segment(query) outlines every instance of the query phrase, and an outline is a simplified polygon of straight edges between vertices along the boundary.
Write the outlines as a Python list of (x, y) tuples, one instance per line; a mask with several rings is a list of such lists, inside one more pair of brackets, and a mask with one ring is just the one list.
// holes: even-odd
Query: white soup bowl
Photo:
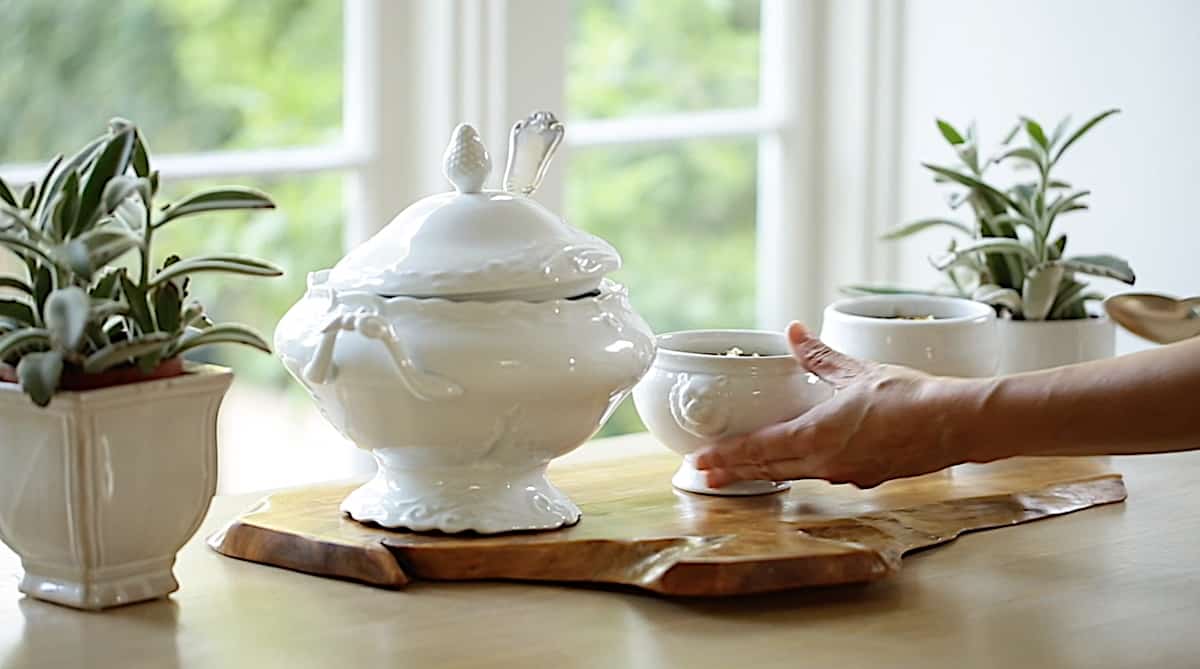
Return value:
[[(652, 368), (633, 390), (635, 405), (645, 425), (656, 439), (685, 458), (672, 480), (674, 487), (690, 492), (725, 495), (757, 495), (787, 490), (787, 484), (769, 481), (744, 481), (717, 489), (708, 487), (703, 473), (694, 468), (691, 455), (705, 446), (801, 415), (831, 395), (831, 388), (803, 369), (792, 356), (783, 333), (746, 330), (695, 330), (658, 335), (658, 350)], [(758, 357), (722, 355), (734, 347)]]

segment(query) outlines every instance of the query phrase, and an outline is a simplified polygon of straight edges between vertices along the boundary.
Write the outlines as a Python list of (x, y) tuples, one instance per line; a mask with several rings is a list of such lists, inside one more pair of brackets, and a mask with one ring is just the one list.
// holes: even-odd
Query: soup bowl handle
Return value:
[(725, 435), (731, 422), (731, 413), (727, 402), (722, 401), (722, 395), (726, 392), (729, 382), (725, 376), (699, 373), (686, 373), (680, 372), (677, 376), (669, 392), (668, 403), (672, 417), (680, 428), (697, 437), (708, 440), (715, 440)]

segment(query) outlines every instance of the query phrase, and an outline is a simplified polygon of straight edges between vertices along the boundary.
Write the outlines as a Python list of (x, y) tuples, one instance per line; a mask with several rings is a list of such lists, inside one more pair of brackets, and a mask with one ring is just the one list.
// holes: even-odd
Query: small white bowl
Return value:
[[(999, 343), (993, 308), (985, 304), (961, 298), (918, 295), (881, 295), (847, 298), (833, 303), (826, 308), (820, 338), (831, 348), (856, 358), (906, 366), (939, 376), (984, 377), (995, 374), (999, 364)], [(931, 320), (908, 320), (931, 315)]]
[[(744, 481), (717, 489), (708, 487), (703, 474), (691, 465), (692, 454), (704, 446), (800, 415), (831, 395), (829, 387), (804, 370), (792, 356), (783, 333), (747, 330), (695, 330), (660, 335), (654, 365), (633, 391), (635, 405), (645, 425), (656, 439), (685, 458), (672, 480), (674, 487), (690, 492), (719, 495), (754, 495), (778, 492), (789, 488), (787, 483), (767, 481)], [(734, 347), (760, 356), (729, 357), (722, 354)]]

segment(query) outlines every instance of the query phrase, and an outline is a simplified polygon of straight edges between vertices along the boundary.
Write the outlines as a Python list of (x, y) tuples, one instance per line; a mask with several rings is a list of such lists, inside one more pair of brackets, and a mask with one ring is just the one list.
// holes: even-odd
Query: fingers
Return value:
[(757, 467), (765, 473), (771, 462), (802, 459), (810, 454), (813, 445), (810, 431), (805, 422), (799, 418), (787, 422), (770, 425), (754, 432), (727, 440), (697, 452), (694, 465), (701, 470), (708, 469), (738, 467)]
[(805, 369), (837, 388), (843, 387), (862, 375), (866, 369), (866, 363), (845, 355), (830, 348), (809, 332), (807, 328), (800, 323), (794, 321), (788, 326), (786, 334), (794, 356)]
[(704, 470), (707, 485), (714, 488), (719, 488), (740, 481), (757, 480), (782, 481), (816, 477), (807, 465), (809, 461), (802, 459), (782, 460), (767, 462), (760, 465), (734, 465)]

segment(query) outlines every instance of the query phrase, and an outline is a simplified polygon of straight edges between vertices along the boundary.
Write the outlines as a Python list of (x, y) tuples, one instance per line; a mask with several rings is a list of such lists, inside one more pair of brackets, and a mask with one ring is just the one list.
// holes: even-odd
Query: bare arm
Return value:
[(817, 478), (869, 487), (890, 479), (927, 473), (964, 462), (984, 462), (1017, 455), (1085, 455), (1166, 452), (1200, 447), (1200, 339), (1115, 359), (1047, 371), (989, 379), (954, 379), (933, 377), (901, 367), (862, 362), (834, 352), (796, 323), (787, 332), (795, 355), (805, 367), (837, 388), (837, 395), (802, 416), (714, 446), (698, 455), (697, 466), (708, 471), (710, 485), (719, 486), (738, 480)]

